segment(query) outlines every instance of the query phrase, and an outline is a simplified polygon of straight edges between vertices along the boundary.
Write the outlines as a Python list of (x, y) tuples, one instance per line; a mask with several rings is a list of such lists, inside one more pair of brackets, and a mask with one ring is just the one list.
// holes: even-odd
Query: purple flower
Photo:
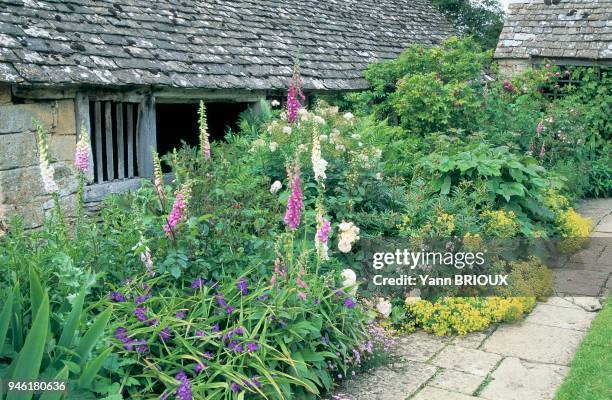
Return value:
[(301, 81), (299, 73), (299, 68), (297, 62), (294, 66), (293, 76), (292, 76), (287, 98), (287, 119), (290, 124), (296, 122), (299, 109), (303, 106), (298, 98), (299, 97), (303, 101), (306, 99), (301, 89)]
[(200, 277), (197, 277), (193, 282), (190, 287), (193, 289), (199, 289), (204, 285), (205, 281), (205, 280)]
[(145, 307), (137, 307), (133, 312), (135, 316), (136, 316), (138, 320), (143, 322), (148, 320), (148, 317), (146, 316), (147, 310)]
[(166, 342), (170, 337), (171, 335), (169, 327), (167, 327), (161, 330), (159, 334), (159, 337), (162, 342)]
[(345, 301), (345, 306), (350, 309), (354, 308), (356, 304), (351, 298), (347, 297)]
[(228, 304), (224, 298), (224, 295), (221, 293), (217, 293), (216, 296), (218, 305), (225, 308), (229, 305)]
[(323, 336), (322, 335), (321, 340), (322, 344), (327, 345), (329, 344), (329, 339), (327, 335)]
[(303, 207), (303, 203), (301, 183), (299, 163), (296, 163), (293, 171), (288, 171), (289, 179), (290, 181), (289, 185), (291, 189), (291, 193), (288, 200), (286, 213), (284, 217), (284, 221), (291, 230), (296, 230), (301, 220), (301, 212)]
[(177, 390), (177, 400), (192, 400), (191, 388), (190, 383), (184, 371), (181, 371), (175, 375), (176, 379), (180, 381), (180, 384)]
[(109, 297), (111, 301), (116, 302), (125, 302), (126, 299), (125, 298), (122, 294), (117, 291), (112, 291), (109, 293)]
[(137, 344), (136, 349), (136, 351), (140, 354), (144, 354), (148, 353), (149, 349), (148, 345), (143, 341), (141, 343)]
[(184, 319), (186, 316), (186, 312), (184, 311), (180, 311), (175, 313), (175, 317), (179, 319)]
[(230, 385), (232, 392), (237, 393), (241, 391), (241, 386), (238, 384), (234, 382)]
[(126, 328), (122, 327), (118, 327), (115, 331), (115, 338), (119, 340), (123, 341), (128, 338)]
[(328, 242), (331, 226), (331, 222), (325, 219), (322, 219), (320, 228), (318, 230), (316, 234), (316, 238), (319, 242), (324, 243)]
[(167, 234), (172, 234), (173, 230), (179, 223), (183, 218), (187, 208), (187, 198), (184, 194), (180, 192), (176, 194), (172, 209), (167, 219), (167, 224), (163, 228)]
[(231, 341), (227, 346), (230, 350), (236, 353), (242, 353), (244, 350), (243, 346), (238, 343), (238, 342), (234, 340), (235, 341)]
[(265, 301), (269, 299), (269, 295), (268, 294), (265, 294), (258, 296), (258, 299), (262, 301)]
[(205, 334), (205, 332), (201, 330), (197, 330), (195, 333), (195, 336), (198, 337), (203, 337)]
[(194, 371), (199, 374), (200, 373), (201, 373), (204, 368), (204, 365), (200, 363), (197, 363), (194, 368)]
[(213, 333), (214, 332), (218, 332), (220, 331), (220, 327), (219, 324), (214, 324), (211, 329)]
[(247, 281), (245, 277), (242, 277), (236, 285), (237, 289), (240, 291), (242, 295), (247, 295), (248, 293), (248, 286)]
[(247, 348), (248, 352), (252, 353), (258, 350), (259, 350), (259, 346), (257, 343), (253, 342), (249, 342), (248, 344), (247, 342)]
[(337, 289), (335, 292), (335, 293), (337, 296), (337, 297), (341, 298), (340, 297), (344, 296), (344, 293), (342, 289)]
[(134, 300), (134, 303), (137, 304), (141, 304), (151, 297), (151, 295), (150, 291), (145, 294), (146, 295), (136, 297)]
[(212, 353), (208, 351), (204, 351), (203, 353), (203, 357), (209, 359), (213, 357)]
[(238, 329), (235, 329), (234, 333), (237, 335), (242, 336), (244, 333), (244, 328), (240, 327), (236, 328)]
[(229, 314), (233, 313), (236, 309), (235, 307), (229, 306), (226, 308), (226, 312)]

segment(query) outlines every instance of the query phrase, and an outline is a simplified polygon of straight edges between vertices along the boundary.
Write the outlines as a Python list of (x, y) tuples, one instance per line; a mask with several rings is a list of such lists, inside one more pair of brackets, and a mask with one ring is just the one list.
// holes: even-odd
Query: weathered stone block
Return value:
[(57, 107), (55, 128), (54, 132), (57, 134), (76, 134), (76, 124), (75, 105), (74, 100), (70, 99), (57, 101)]
[(25, 133), (9, 134), (0, 136), (0, 170), (15, 169), (13, 168), (33, 166), (38, 163), (36, 136), (33, 132), (29, 132)]
[(443, 350), (432, 360), (432, 364), (443, 368), (452, 369), (480, 376), (486, 376), (501, 359), (500, 355), (474, 349), (469, 349), (453, 345), (450, 345)]
[(52, 134), (48, 136), (48, 142), (50, 155), (53, 160), (64, 161), (71, 163), (74, 161), (74, 156), (76, 149), (76, 143), (77, 139), (75, 134), (67, 135)]
[(554, 394), (563, 381), (569, 370), (567, 367), (549, 364), (541, 364), (524, 361), (513, 357), (509, 357), (504, 360), (492, 375), (493, 380), (484, 390), (480, 397), (493, 400), (548, 400), (554, 398)]
[(43, 127), (49, 131), (53, 128), (54, 116), (54, 103), (33, 103), (31, 104), (7, 105), (0, 106), (0, 135), (10, 133), (19, 133), (34, 130), (33, 119), (39, 120)]
[(6, 171), (0, 171), (0, 203), (13, 204), (18, 204), (26, 202), (35, 197), (44, 196), (44, 191), (38, 165), (29, 167), (14, 169)]
[(476, 375), (453, 370), (444, 370), (436, 375), (430, 384), (431, 386), (455, 392), (458, 392), (470, 395), (475, 392), (484, 380), (484, 377)]
[(11, 94), (11, 86), (9, 85), (0, 85), (0, 105), (7, 105), (11, 104), (12, 97)]

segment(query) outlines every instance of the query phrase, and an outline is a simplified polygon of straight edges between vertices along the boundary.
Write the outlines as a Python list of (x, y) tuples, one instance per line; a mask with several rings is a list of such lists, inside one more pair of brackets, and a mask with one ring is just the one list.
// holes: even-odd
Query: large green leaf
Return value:
[(102, 335), (111, 315), (111, 308), (109, 308), (100, 314), (87, 332), (80, 341), (76, 353), (78, 354), (81, 368), (85, 364), (90, 353), (99, 337)]
[(58, 345), (68, 348), (71, 344), (75, 335), (76, 330), (79, 324), (86, 292), (87, 285), (83, 285), (79, 294), (75, 300), (71, 311), (64, 325), (64, 327), (58, 343)]
[(7, 334), (9, 327), (13, 305), (13, 299), (12, 292), (9, 292), (8, 297), (5, 301), (5, 303), (0, 314), (0, 355), (2, 355), (3, 348), (6, 340)]
[[(66, 382), (66, 385), (68, 385), (69, 370), (68, 367), (63, 367), (57, 374), (54, 379), (54, 381), (62, 382)], [(64, 395), (64, 392), (46, 392), (41, 395), (40, 400), (61, 400)]]
[(31, 309), (32, 317), (35, 318), (36, 314), (41, 303), (44, 295), (44, 290), (42, 287), (39, 276), (34, 266), (30, 265), (29, 270), (30, 295), (31, 303)]
[(94, 359), (87, 363), (80, 378), (79, 379), (78, 384), (80, 388), (89, 388), (95, 377), (106, 360), (112, 351), (112, 348), (107, 349)]
[[(42, 359), (49, 325), (49, 302), (48, 297), (45, 292), (30, 331), (20, 352), (12, 375), (12, 379), (27, 380), (34, 380), (38, 379)], [(33, 397), (31, 393), (27, 394), (15, 392), (11, 392), (7, 396), (6, 400), (29, 400)]]

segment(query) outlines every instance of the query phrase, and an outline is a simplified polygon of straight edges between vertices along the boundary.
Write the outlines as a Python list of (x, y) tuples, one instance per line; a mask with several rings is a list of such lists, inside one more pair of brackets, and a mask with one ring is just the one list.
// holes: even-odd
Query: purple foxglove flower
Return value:
[(288, 171), (290, 176), (290, 185), (291, 193), (288, 200), (286, 213), (284, 217), (284, 221), (292, 231), (293, 230), (297, 229), (301, 219), (301, 212), (303, 207), (303, 203), (301, 183), (299, 164), (296, 163), (293, 172)]
[(172, 209), (167, 219), (167, 223), (164, 227), (164, 231), (169, 235), (173, 230), (180, 222), (184, 218), (187, 208), (187, 197), (182, 193), (180, 192), (176, 194)]
[(316, 238), (319, 242), (324, 243), (328, 242), (331, 226), (331, 222), (325, 219), (323, 219), (321, 225), (316, 234)]

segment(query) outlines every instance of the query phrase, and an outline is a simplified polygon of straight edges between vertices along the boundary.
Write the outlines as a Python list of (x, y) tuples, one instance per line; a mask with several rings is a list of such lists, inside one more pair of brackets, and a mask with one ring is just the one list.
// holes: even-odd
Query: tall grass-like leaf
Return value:
[(12, 342), (13, 350), (17, 350), (23, 348), (23, 331), (22, 314), (21, 295), (19, 283), (18, 281), (13, 290), (13, 306), (12, 315), (13, 323), (11, 324), (12, 336)]
[(101, 313), (91, 327), (82, 338), (76, 351), (78, 355), (81, 369), (86, 362), (88, 357), (98, 338), (102, 335), (111, 315), (111, 308), (109, 308)]
[(57, 345), (69, 348), (72, 342), (79, 324), (81, 316), (84, 300), (87, 287), (83, 285), (79, 294), (76, 299), (74, 303), (71, 311), (65, 323), (59, 340)]
[[(34, 380), (38, 378), (48, 330), (49, 320), (49, 300), (45, 292), (30, 331), (20, 352), (12, 375), (13, 379), (26, 380)], [(27, 394), (16, 392), (10, 392), (7, 396), (6, 400), (30, 400), (32, 397), (32, 392)]]
[(6, 340), (7, 334), (9, 327), (13, 305), (13, 299), (12, 292), (9, 292), (8, 298), (5, 301), (4, 307), (0, 313), (0, 355), (2, 354), (4, 345)]
[[(64, 392), (46, 392), (41, 395), (40, 400), (61, 400), (64, 395)], [(67, 382), (69, 375), (69, 370), (66, 365), (63, 369), (58, 372), (53, 381)]]
[(29, 268), (30, 293), (31, 305), (32, 317), (35, 318), (36, 314), (41, 303), (44, 295), (44, 290), (42, 287), (38, 273), (31, 264)]
[(108, 357), (112, 351), (110, 347), (98, 356), (86, 364), (82, 374), (78, 382), (79, 388), (89, 388), (93, 380)]

